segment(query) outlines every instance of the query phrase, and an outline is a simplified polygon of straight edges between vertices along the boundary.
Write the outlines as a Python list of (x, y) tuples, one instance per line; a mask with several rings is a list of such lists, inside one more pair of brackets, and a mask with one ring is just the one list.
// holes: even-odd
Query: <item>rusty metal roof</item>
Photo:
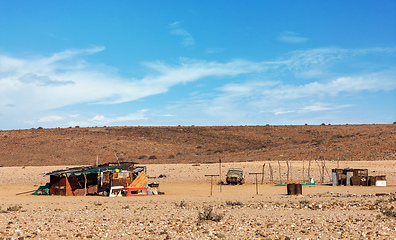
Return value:
[(136, 163), (134, 162), (121, 162), (119, 163), (107, 163), (102, 165), (96, 166), (87, 166), (81, 167), (67, 168), (46, 173), (45, 172), (46, 175), (61, 176), (75, 176), (101, 172), (106, 171), (112, 171), (116, 169), (123, 169), (128, 168), (134, 165)]

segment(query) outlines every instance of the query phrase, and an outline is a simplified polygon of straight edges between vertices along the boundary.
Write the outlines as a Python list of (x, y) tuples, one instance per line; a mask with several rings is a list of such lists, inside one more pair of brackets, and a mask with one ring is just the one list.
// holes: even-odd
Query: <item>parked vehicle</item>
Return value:
[(238, 184), (244, 184), (245, 180), (244, 174), (242, 169), (236, 168), (231, 168), (233, 169), (229, 169), (226, 175), (226, 180), (227, 184), (237, 185)]

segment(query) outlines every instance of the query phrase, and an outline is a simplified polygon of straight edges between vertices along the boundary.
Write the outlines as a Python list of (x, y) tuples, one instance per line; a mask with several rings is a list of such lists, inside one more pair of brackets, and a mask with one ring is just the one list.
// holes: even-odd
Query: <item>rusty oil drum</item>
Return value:
[(287, 194), (290, 195), (301, 195), (302, 193), (302, 184), (292, 183), (291, 184), (287, 184)]

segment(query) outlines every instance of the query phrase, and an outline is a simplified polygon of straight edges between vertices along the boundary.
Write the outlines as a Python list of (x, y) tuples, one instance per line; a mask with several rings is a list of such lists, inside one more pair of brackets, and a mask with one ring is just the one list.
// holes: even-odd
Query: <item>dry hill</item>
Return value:
[(108, 127), (40, 129), (0, 131), (0, 165), (5, 166), (79, 165), (95, 164), (98, 155), (99, 163), (120, 160), (133, 160), (143, 164), (152, 163), (182, 163), (215, 162), (220, 158), (225, 162), (236, 161), (295, 160), (314, 158), (319, 159), (334, 160), (338, 159), (343, 160), (396, 160), (396, 124), (382, 125), (372, 125), (314, 125), (292, 126), (224, 126), (201, 127), (191, 126), (163, 127)]

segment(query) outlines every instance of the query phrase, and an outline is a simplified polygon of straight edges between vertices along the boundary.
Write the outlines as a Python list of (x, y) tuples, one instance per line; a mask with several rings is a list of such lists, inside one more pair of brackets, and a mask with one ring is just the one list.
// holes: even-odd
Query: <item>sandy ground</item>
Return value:
[[(27, 238), (48, 239), (103, 238), (118, 239), (211, 239), (215, 238), (231, 239), (396, 239), (396, 213), (393, 209), (396, 205), (396, 176), (395, 169), (396, 161), (383, 161), (379, 162), (342, 162), (339, 167), (369, 168), (369, 175), (387, 175), (387, 187), (334, 187), (329, 185), (329, 176), (325, 170), (325, 184), (303, 187), (303, 196), (288, 196), (286, 187), (276, 187), (269, 183), (269, 163), (273, 166), (273, 181), (279, 181), (279, 170), (277, 162), (266, 162), (264, 184), (259, 176), (258, 194), (256, 194), (255, 176), (249, 173), (262, 171), (263, 162), (228, 163), (222, 165), (222, 176), (231, 167), (242, 168), (246, 175), (246, 184), (241, 186), (213, 185), (212, 197), (210, 179), (204, 174), (219, 174), (219, 164), (185, 164), (147, 165), (147, 173), (150, 177), (149, 182), (160, 182), (160, 189), (166, 195), (157, 196), (126, 198), (112, 198), (96, 196), (79, 197), (37, 196), (22, 193), (33, 190), (49, 181), (49, 177), (42, 173), (63, 168), (63, 166), (35, 167), (0, 167), (0, 239), (23, 239)], [(292, 162), (291, 169), (293, 174), (289, 174), (289, 181), (302, 182), (302, 162)], [(311, 176), (316, 180), (320, 179), (317, 165), (314, 161), (311, 165)], [(281, 181), (287, 181), (287, 168), (285, 162), (281, 162)], [(329, 172), (337, 166), (337, 162), (325, 162)], [(213, 217), (219, 221), (201, 220)], [(308, 162), (304, 162), (306, 175)], [(220, 178), (215, 178), (214, 183), (218, 182)], [(167, 178), (158, 178), (162, 174)]]

